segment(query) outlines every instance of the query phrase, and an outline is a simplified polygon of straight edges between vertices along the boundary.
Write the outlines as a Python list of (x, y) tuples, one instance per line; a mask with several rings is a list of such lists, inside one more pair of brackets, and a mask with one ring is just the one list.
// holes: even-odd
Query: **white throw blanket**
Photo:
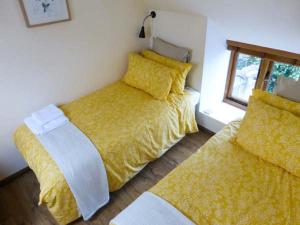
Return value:
[(41, 135), (37, 135), (37, 137), (52, 158), (56, 163), (60, 170), (63, 174), (76, 200), (79, 209), (84, 219), (85, 220), (89, 219), (95, 212), (109, 201), (109, 191), (106, 171), (103, 162), (99, 153), (95, 147), (89, 139), (75, 126), (70, 122), (67, 123), (46, 133)]
[(195, 224), (169, 203), (157, 196), (149, 192), (145, 192), (130, 205), (112, 220), (110, 223), (116, 225), (195, 225)]

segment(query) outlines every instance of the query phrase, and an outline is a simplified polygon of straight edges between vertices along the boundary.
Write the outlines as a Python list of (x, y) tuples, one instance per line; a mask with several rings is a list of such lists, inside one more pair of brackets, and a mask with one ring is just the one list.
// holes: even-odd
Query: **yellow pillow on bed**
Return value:
[(254, 97), (250, 97), (247, 112), (238, 131), (236, 140), (238, 144), (246, 150), (261, 158), (285, 169), (296, 176), (300, 177), (300, 118), (287, 111), (276, 108), (265, 103)]
[(149, 59), (162, 64), (178, 71), (172, 85), (171, 92), (178, 94), (183, 94), (185, 85), (186, 78), (188, 74), (192, 67), (192, 65), (188, 63), (179, 62), (179, 61), (158, 54), (154, 52), (149, 50), (142, 51), (142, 55)]
[(270, 93), (257, 89), (253, 89), (252, 97), (253, 95), (253, 97), (262, 101), (274, 107), (291, 112), (292, 113), (299, 117), (300, 117), (300, 103), (295, 102), (287, 99)]
[(156, 98), (160, 100), (165, 100), (169, 94), (173, 80), (176, 75), (177, 71), (148, 59), (147, 59), (140, 55), (136, 53), (130, 53), (129, 60), (128, 69), (123, 81), (129, 85), (142, 90), (146, 92)]

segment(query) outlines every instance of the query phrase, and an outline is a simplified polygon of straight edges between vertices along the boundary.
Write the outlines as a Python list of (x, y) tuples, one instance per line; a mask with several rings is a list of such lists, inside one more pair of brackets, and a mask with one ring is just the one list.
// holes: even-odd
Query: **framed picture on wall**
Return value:
[(33, 27), (38, 26), (55, 23), (72, 20), (71, 19), (68, 0), (19, 0), (24, 16), (26, 23), (28, 27)]

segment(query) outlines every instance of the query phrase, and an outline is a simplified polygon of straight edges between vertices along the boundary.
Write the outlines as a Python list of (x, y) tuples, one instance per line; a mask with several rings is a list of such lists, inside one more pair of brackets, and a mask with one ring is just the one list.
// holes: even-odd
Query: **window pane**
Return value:
[(261, 60), (261, 58), (249, 55), (239, 53), (237, 61), (237, 64), (235, 74), (231, 97), (240, 101), (247, 103), (248, 99), (252, 92), (252, 89), (256, 87), (255, 86), (257, 78), (259, 71)]
[(295, 79), (296, 80), (298, 80), (300, 77), (300, 68), (299, 66), (295, 66), (288, 64), (276, 62), (274, 62), (273, 65), (272, 71), (269, 79), (267, 89), (269, 92), (273, 92), (278, 76), (283, 76)]

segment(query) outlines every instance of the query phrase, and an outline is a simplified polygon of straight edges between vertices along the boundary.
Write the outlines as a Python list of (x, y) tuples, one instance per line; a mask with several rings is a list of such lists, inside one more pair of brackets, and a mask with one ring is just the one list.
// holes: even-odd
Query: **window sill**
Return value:
[(247, 107), (247, 104), (243, 103), (242, 105), (242, 103), (238, 103), (237, 101), (232, 100), (228, 98), (224, 98), (223, 102), (236, 108), (246, 111)]
[(204, 127), (214, 132), (218, 132), (220, 130), (226, 125), (232, 121), (236, 120), (241, 119), (243, 118), (245, 114), (245, 110), (236, 107), (224, 102), (221, 103), (212, 108), (201, 111), (200, 112), (200, 117), (199, 124)]

